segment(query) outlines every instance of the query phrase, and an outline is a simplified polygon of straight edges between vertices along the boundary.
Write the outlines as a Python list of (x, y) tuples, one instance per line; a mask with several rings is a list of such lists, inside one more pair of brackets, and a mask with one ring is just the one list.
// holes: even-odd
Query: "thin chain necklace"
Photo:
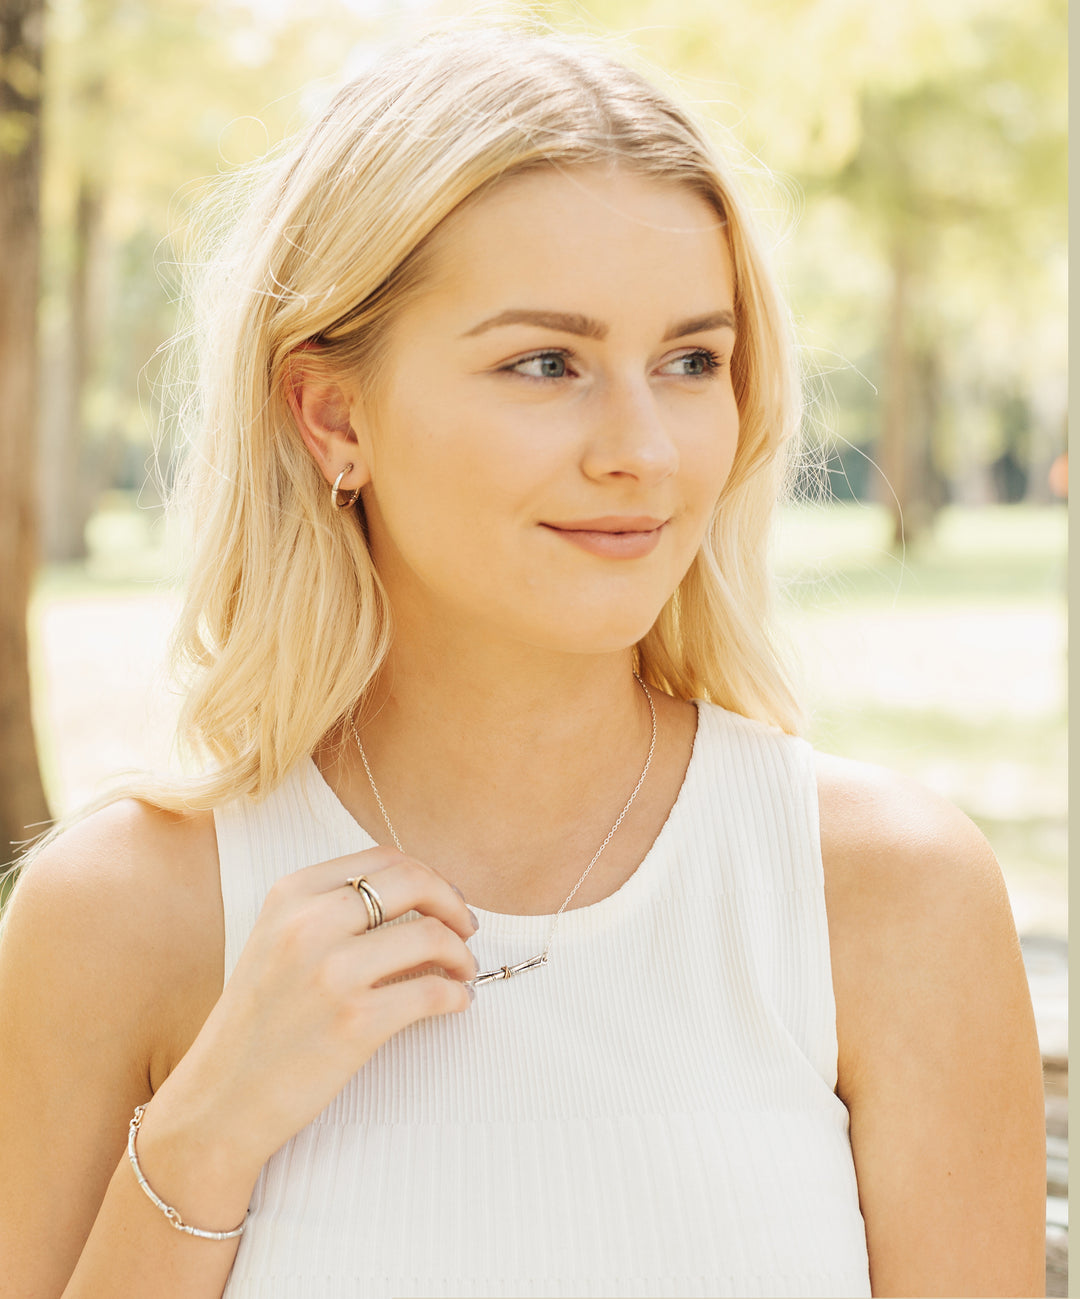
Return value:
[[(639, 793), (652, 761), (657, 735), (657, 722), (655, 709), (650, 691), (636, 672), (635, 679), (645, 694), (651, 713), (651, 737), (647, 758), (637, 782), (618, 817), (556, 915), (544, 949), (540, 954), (514, 965), (505, 965), (495, 970), (480, 973), (467, 982), (474, 986), (509, 978), (518, 973), (548, 964), (550, 950), (561, 916), (616, 832)], [(372, 773), (368, 759), (354, 721), (350, 716), (350, 725), (374, 796), (396, 849), (405, 853), (381, 798)]]

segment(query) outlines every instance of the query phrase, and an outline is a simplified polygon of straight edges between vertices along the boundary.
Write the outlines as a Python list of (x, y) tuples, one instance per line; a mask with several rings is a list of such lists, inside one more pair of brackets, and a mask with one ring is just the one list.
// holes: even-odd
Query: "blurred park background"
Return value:
[[(811, 739), (821, 748), (905, 770), (962, 806), (992, 841), (1005, 875), (1035, 990), (1043, 978), (1040, 1026), (1047, 1058), (1064, 1057), (1066, 896), (1066, 0), (681, 0), (582, 0), (486, 4), (488, 18), (530, 15), (569, 31), (604, 33), (702, 108), (735, 156), (775, 249), (803, 348), (809, 406), (804, 462), (776, 536), (784, 632), (803, 660)], [(477, 6), (431, 0), (52, 0), (0, 0), (0, 165), (9, 169), (0, 188), (0, 379), (7, 397), (26, 373), (37, 383), (0, 429), (4, 562), (0, 835), (6, 845), (35, 833), (28, 824), (72, 810), (120, 767), (168, 764), (176, 703), (161, 659), (178, 599), (177, 542), (161, 511), (174, 462), (163, 346), (176, 328), (176, 297), (192, 214), (218, 174), (261, 157), (320, 110), (343, 79), (361, 74), (382, 47)], [(18, 719), (27, 660), (34, 727)]]

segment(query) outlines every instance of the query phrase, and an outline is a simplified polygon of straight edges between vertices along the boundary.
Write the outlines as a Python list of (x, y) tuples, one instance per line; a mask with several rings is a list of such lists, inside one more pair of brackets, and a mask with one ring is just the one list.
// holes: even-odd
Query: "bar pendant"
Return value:
[(498, 969), (481, 973), (466, 981), (474, 987), (498, 980), (508, 979), (521, 972), (547, 964), (548, 958), (546, 954), (540, 954), (512, 966), (503, 966)]

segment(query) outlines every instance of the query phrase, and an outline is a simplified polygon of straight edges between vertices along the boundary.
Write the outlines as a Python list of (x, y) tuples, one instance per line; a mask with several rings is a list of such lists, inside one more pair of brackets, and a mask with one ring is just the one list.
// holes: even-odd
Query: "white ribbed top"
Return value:
[[(701, 702), (688, 774), (668, 820), (639, 868), (612, 896), (563, 914), (547, 966), (481, 988), (467, 1012), (414, 1023), (383, 1045), (320, 1116), (283, 1146), (264, 1166), (225, 1296), (229, 1299), (433, 1299), (437, 1296), (738, 1296), (869, 1296), (868, 1261), (844, 1106), (835, 1094), (837, 1047), (812, 751), (804, 741)], [(229, 977), (273, 880), (300, 867), (374, 845), (336, 798), (312, 762), (306, 762), (261, 805), (241, 800), (216, 812)], [(485, 970), (541, 951), (553, 917), (504, 915), (475, 909), (481, 926), (469, 945)]]

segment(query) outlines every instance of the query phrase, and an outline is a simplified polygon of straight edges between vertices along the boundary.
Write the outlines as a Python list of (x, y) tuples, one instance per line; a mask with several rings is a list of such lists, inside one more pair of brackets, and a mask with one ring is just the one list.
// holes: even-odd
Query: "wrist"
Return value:
[[(182, 1115), (156, 1097), (144, 1107), (135, 1138), (136, 1162), (154, 1198), (173, 1209), (185, 1225), (207, 1232), (230, 1232), (244, 1221), (259, 1169), (247, 1160), (226, 1134), (218, 1133), (211, 1123), (200, 1123), (198, 1114)], [(138, 1176), (133, 1166), (132, 1176)]]

